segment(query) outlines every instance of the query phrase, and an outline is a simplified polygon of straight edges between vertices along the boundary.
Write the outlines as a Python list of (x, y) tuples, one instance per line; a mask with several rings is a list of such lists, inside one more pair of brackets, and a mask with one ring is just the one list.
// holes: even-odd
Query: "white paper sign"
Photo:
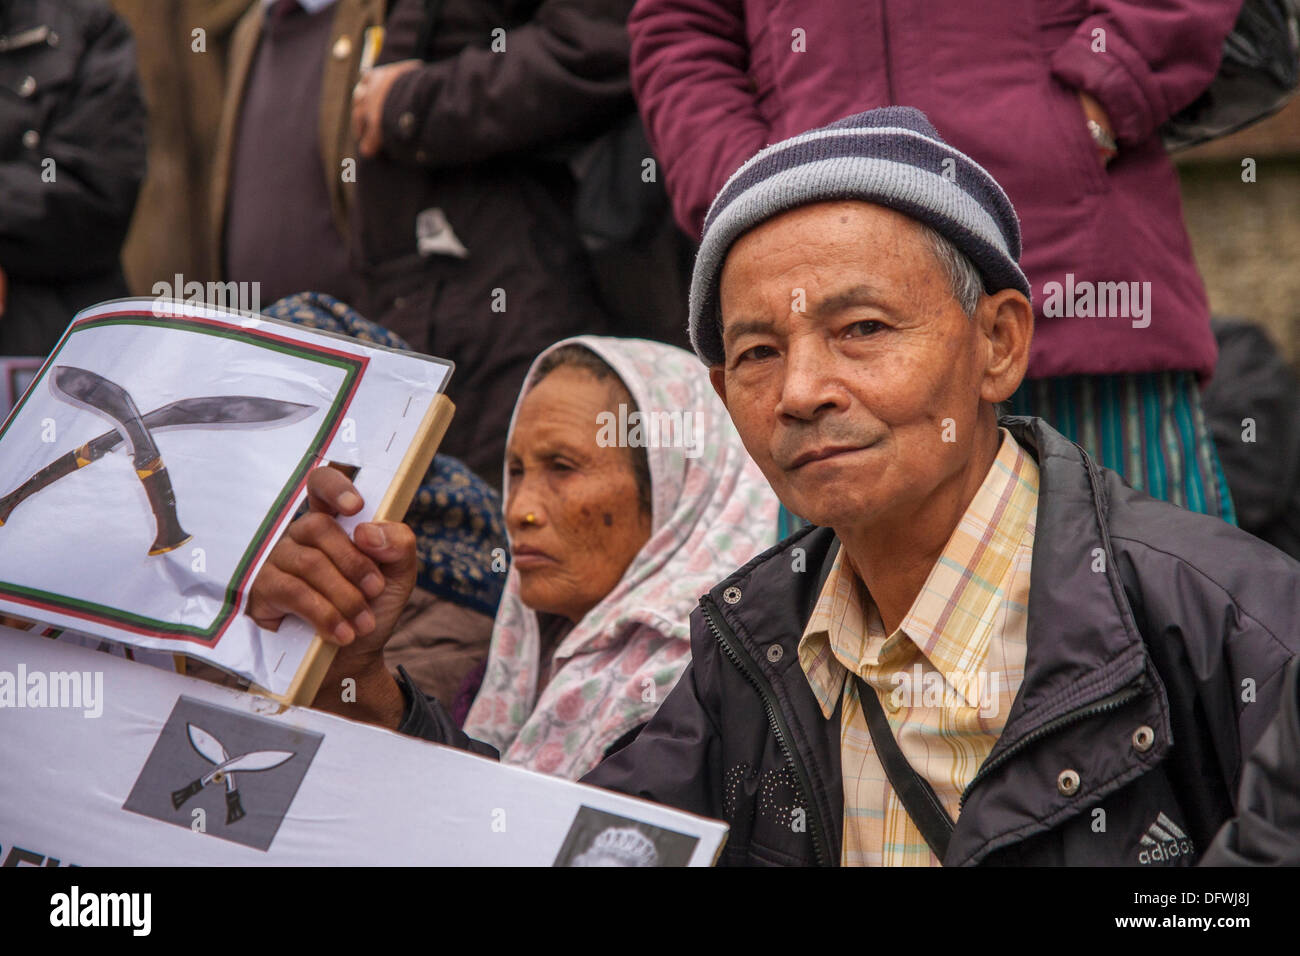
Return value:
[(728, 832), (725, 825), (636, 799), (498, 763), (313, 710), (279, 707), (262, 698), (0, 626), (0, 865), (710, 865)]
[(305, 624), (293, 618), (274, 635), (263, 634), (243, 612), (247, 586), (303, 497), (307, 472), (325, 461), (360, 466), (354, 481), (366, 502), (365, 511), (340, 523), (348, 530), (374, 513), (431, 403), (447, 384), (450, 362), (367, 346), (356, 341), (256, 316), (177, 302), (123, 299), (80, 312), (0, 434), (0, 612), (150, 648), (195, 656), (232, 671), (275, 693), (285, 693), (313, 637)]

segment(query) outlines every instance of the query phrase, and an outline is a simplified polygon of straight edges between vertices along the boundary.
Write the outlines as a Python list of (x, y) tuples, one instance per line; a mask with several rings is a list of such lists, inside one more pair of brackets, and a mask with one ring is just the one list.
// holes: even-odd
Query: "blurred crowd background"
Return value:
[[(238, 21), (257, 0), (112, 0), (112, 5), (129, 24), (137, 39), (137, 56), (151, 130), (147, 173), (122, 255), (131, 294), (148, 295), (155, 281), (171, 281), (176, 273), (204, 281), (215, 273), (202, 240), (210, 228), (212, 166), (226, 83), (231, 39)], [(1292, 365), (1300, 364), (1300, 191), (1300, 101), (1294, 101), (1277, 114), (1239, 133), (1176, 154), (1188, 229), (1214, 314), (1243, 317), (1264, 327), (1281, 346)], [(674, 341), (684, 342), (685, 314), (683, 300), (678, 299), (664, 325), (679, 330)], [(1241, 190), (1241, 160), (1246, 157), (1257, 159), (1258, 171), (1254, 189)], [(194, 55), (190, 48), (195, 27), (206, 30), (208, 55)], [(648, 317), (652, 301), (641, 294), (649, 288), (625, 296)], [(652, 245), (673, 247), (680, 231), (655, 236)], [(158, 228), (161, 209), (172, 229)], [(678, 257), (689, 265), (689, 250)]]

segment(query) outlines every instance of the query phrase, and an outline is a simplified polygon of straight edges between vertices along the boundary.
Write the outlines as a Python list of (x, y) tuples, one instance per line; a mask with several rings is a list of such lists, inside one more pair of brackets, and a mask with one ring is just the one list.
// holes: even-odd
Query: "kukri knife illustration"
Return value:
[[(151, 433), (188, 428), (227, 428), (250, 429), (286, 426), (306, 418), (316, 410), (316, 406), (252, 396), (209, 396), (178, 400), (153, 411), (143, 417), (143, 423)], [(123, 437), (116, 428), (100, 435), (43, 468), (12, 492), (0, 498), (0, 527), (6, 522), (15, 508), (28, 498), (64, 477), (110, 453), (122, 443)]]

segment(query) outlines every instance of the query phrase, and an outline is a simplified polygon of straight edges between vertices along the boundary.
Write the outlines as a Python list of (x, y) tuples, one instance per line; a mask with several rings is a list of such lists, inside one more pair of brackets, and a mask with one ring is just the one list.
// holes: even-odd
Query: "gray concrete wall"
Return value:
[[(1281, 113), (1242, 132), (1176, 155), (1183, 191), (1185, 218), (1214, 315), (1246, 317), (1266, 327), (1291, 361), (1300, 369), (1300, 101), (1297, 97)], [(1255, 159), (1255, 182), (1243, 182), (1243, 159)]]

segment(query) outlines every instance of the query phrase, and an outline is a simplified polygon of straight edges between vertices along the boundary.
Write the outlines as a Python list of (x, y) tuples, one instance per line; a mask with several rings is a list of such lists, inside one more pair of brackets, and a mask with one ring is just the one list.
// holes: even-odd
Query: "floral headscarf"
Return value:
[(668, 443), (666, 430), (646, 447), (652, 488), (652, 534), (613, 589), (572, 628), (555, 649), (555, 674), (538, 698), (540, 633), (538, 615), (521, 602), (518, 570), (510, 569), (496, 620), (484, 681), (466, 722), (465, 733), (496, 746), (505, 762), (576, 780), (599, 763), (608, 747), (650, 718), (681, 675), (690, 658), (689, 617), (702, 593), (776, 541), (778, 499), (748, 454), (696, 357), (680, 348), (643, 340), (580, 336), (554, 344), (535, 360), (526, 382), (530, 385), (539, 362), (562, 345), (579, 344), (593, 351), (619, 375), (643, 417), (652, 414), (692, 421), (695, 433), (674, 430), (670, 434), (693, 441)]

